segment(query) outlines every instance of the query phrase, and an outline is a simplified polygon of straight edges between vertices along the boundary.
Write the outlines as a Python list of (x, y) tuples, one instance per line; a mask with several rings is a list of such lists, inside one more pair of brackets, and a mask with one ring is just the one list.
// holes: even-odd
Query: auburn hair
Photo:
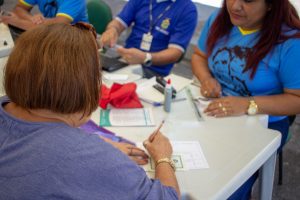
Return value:
[[(283, 42), (290, 38), (300, 38), (300, 32), (298, 31), (292, 35), (286, 35), (283, 29), (285, 25), (286, 26), (291, 29), (295, 29), (300, 30), (300, 23), (299, 16), (294, 6), (287, 0), (265, 0), (266, 4), (272, 8), (267, 12), (260, 30), (260, 35), (258, 41), (254, 46), (247, 56), (245, 71), (251, 70), (250, 77), (252, 79), (256, 72), (259, 63), (272, 49), (275, 45)], [(208, 56), (211, 54), (216, 43), (219, 39), (229, 34), (233, 26), (231, 22), (229, 14), (226, 7), (226, 0), (224, 0), (222, 7), (220, 11), (212, 25), (209, 32), (208, 38), (206, 42)]]
[(42, 25), (27, 31), (20, 36), (17, 40), (15, 46), (10, 55), (5, 68), (5, 74), (4, 83), (5, 91), (10, 100), (25, 109), (47, 109), (57, 113), (66, 114), (70, 114), (78, 112), (82, 112), (89, 115), (97, 108), (99, 97), (99, 90), (101, 83), (100, 64), (95, 39), (89, 30), (77, 28), (68, 24), (51, 24), (49, 25)]

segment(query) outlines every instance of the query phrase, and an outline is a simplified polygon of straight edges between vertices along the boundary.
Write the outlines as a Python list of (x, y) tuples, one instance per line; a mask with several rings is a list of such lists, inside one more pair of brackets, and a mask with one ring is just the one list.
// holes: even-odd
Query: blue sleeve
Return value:
[(152, 180), (148, 178), (144, 170), (122, 153), (109, 144), (100, 139), (95, 135), (88, 135), (81, 144), (78, 144), (76, 148), (69, 151), (68, 157), (51, 169), (52, 170), (53, 178), (59, 177), (58, 180), (64, 180), (64, 182), (58, 182), (57, 185), (64, 194), (70, 192), (70, 196), (76, 199), (130, 199), (135, 200), (139, 199), (152, 200), (178, 200), (176, 190), (170, 187), (163, 186), (159, 180)]
[(201, 34), (198, 41), (198, 47), (201, 51), (205, 53), (207, 52), (206, 49), (206, 43), (208, 36), (210, 28), (214, 21), (217, 16), (217, 15), (219, 11), (219, 9), (217, 9), (208, 19), (205, 23), (201, 31)]
[(291, 89), (300, 89), (300, 65), (299, 67), (300, 61), (300, 39), (289, 39), (284, 43), (282, 51), (281, 58), (279, 73), (279, 77), (282, 83), (284, 88)]
[(30, 6), (28, 5), (33, 6), (37, 4), (37, 0), (19, 0), (19, 2), (25, 5)]
[(190, 6), (189, 7), (184, 9), (184, 12), (182, 12), (180, 18), (173, 31), (170, 33), (171, 35), (170, 39), (169, 44), (175, 44), (181, 46), (184, 50), (187, 47), (193, 34), (197, 24), (197, 18), (198, 20), (197, 12), (196, 8), (194, 4), (190, 4)]
[(75, 19), (83, 13), (85, 13), (86, 4), (85, 0), (68, 0), (66, 1), (62, 1), (62, 3), (59, 7), (57, 14), (57, 16), (61, 15), (65, 16), (69, 18), (73, 21)]
[(136, 0), (129, 0), (127, 4), (126, 4), (122, 10), (118, 15), (119, 18), (125, 23), (126, 23), (127, 26), (130, 26), (133, 21), (135, 21), (135, 15), (137, 12), (136, 10), (139, 8), (138, 3), (140, 3)]

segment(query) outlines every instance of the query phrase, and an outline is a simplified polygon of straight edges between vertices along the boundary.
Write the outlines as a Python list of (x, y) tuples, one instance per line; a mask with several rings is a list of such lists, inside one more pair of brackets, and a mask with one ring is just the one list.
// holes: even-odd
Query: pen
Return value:
[(196, 98), (194, 98), (190, 89), (191, 88), (187, 88), (187, 90), (186, 88), (187, 94), (189, 97), (193, 106), (194, 110), (195, 111), (197, 116), (199, 120), (202, 120), (202, 117), (197, 105), (195, 101), (193, 100)]
[(152, 142), (155, 137), (158, 133), (163, 125), (165, 121), (166, 120), (162, 120), (162, 121), (159, 126), (155, 131), (150, 139), (150, 142)]

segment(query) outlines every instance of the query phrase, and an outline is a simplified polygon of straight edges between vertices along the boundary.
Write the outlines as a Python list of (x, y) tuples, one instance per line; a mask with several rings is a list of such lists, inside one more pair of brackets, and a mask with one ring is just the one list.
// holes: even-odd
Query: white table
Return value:
[[(158, 124), (161, 120), (166, 118), (166, 122), (161, 130), (172, 140), (195, 140), (199, 141), (209, 164), (210, 168), (201, 170), (195, 170), (184, 172), (176, 172), (182, 193), (187, 194), (192, 199), (200, 200), (217, 199), (224, 199), (228, 197), (246, 180), (257, 170), (261, 170), (260, 176), (261, 199), (266, 200), (272, 198), (272, 193), (276, 152), (279, 145), (281, 136), (278, 132), (267, 129), (263, 127), (259, 116), (251, 117), (246, 116), (238, 117), (231, 117), (220, 119), (206, 117), (204, 122), (197, 121), (193, 108), (189, 101), (183, 101), (172, 104), (172, 110), (170, 114), (166, 114), (161, 107), (154, 108), (156, 123)], [(153, 127), (139, 127), (119, 128), (114, 127), (109, 129), (116, 133), (133, 141), (139, 142), (145, 140), (153, 130)], [(2, 70), (6, 62), (7, 58), (0, 58), (0, 80), (2, 84)], [(130, 73), (135, 67), (129, 67), (118, 71), (115, 73)], [(99, 122), (99, 109), (93, 113), (92, 118), (95, 122)], [(4, 90), (0, 84), (0, 94), (4, 94)], [(129, 78), (137, 79), (136, 75)], [(179, 94), (184, 96), (184, 93)]]
[[(281, 136), (279, 132), (264, 128), (262, 124), (266, 124), (265, 117), (261, 116), (249, 116), (231, 117), (216, 119), (216, 118), (204, 116), (204, 122), (198, 121), (196, 117), (190, 101), (177, 102), (172, 104), (172, 110), (170, 114), (166, 114), (161, 107), (154, 108), (155, 120), (158, 125), (161, 120), (166, 118), (166, 122), (161, 130), (170, 140), (179, 141), (189, 141), (194, 140), (199, 141), (209, 165), (209, 169), (194, 170), (185, 172), (179, 171), (176, 173), (182, 193), (188, 195), (189, 199), (203, 200), (214, 199), (226, 199), (238, 188), (256, 171), (260, 169), (260, 187), (261, 191), (260, 196), (262, 200), (272, 199), (272, 194), (276, 154), (276, 149), (279, 148)], [(109, 127), (109, 129), (121, 136), (125, 137), (133, 141), (138, 142), (144, 141), (154, 129), (153, 127)], [(92, 118), (96, 123), (99, 123), (99, 109), (93, 113)], [(185, 97), (185, 92), (181, 92), (180, 95)], [(123, 74), (126, 69), (122, 69)]]

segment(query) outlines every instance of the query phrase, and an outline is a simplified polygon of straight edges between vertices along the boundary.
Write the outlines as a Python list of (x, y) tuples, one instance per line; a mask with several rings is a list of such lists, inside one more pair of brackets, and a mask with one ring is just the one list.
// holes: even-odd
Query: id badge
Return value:
[(140, 47), (141, 49), (145, 51), (149, 51), (150, 50), (153, 38), (154, 37), (150, 34), (152, 33), (144, 33), (143, 36), (142, 41)]

